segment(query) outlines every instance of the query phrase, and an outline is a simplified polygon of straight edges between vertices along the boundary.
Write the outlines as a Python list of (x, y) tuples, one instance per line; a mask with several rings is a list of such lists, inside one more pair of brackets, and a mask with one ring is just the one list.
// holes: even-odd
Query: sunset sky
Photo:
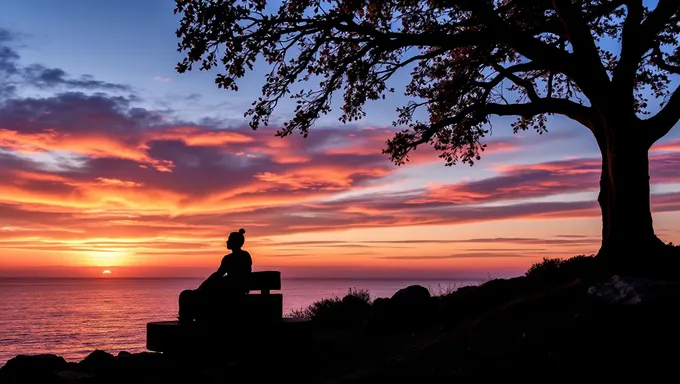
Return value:
[[(366, 119), (354, 125), (342, 125), (333, 113), (322, 120), (306, 140), (297, 135), (283, 139), (274, 137), (275, 126), (253, 132), (246, 124), (242, 114), (259, 94), (265, 67), (262, 63), (242, 83), (238, 93), (216, 89), (212, 73), (199, 72), (177, 75), (173, 67), (183, 57), (176, 51), (178, 16), (173, 15), (174, 1), (61, 1), (20, 0), (4, 2), (0, 18), (0, 276), (91, 276), (110, 269), (110, 276), (199, 276), (218, 266), (228, 232), (246, 228), (246, 249), (253, 255), (256, 269), (280, 269), (288, 276), (480, 277), (517, 275), (542, 257), (564, 257), (597, 252), (600, 240), (600, 213), (596, 202), (600, 167), (599, 152), (589, 131), (565, 118), (551, 118), (547, 135), (526, 132), (513, 136), (509, 126), (513, 119), (495, 119), (481, 162), (447, 168), (430, 148), (420, 148), (407, 166), (396, 167), (380, 151), (394, 130), (395, 109), (407, 100), (399, 94), (368, 106)], [(664, 241), (680, 242), (680, 129), (676, 128), (650, 152), (655, 228)], [(292, 115), (292, 103), (280, 105), (274, 122), (281, 122)], [(407, 72), (393, 82), (398, 89), (408, 81)]]

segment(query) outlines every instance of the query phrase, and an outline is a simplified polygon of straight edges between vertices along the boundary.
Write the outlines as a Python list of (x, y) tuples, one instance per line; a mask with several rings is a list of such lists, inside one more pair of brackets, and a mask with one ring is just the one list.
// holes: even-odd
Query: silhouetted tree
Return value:
[[(266, 123), (282, 96), (297, 98), (295, 114), (276, 135), (285, 136), (297, 130), (306, 136), (312, 123), (330, 110), (333, 93), (344, 92), (341, 122), (361, 119), (366, 100), (379, 100), (392, 91), (387, 82), (400, 69), (410, 69), (411, 81), (404, 93), (414, 99), (399, 109), (395, 125), (408, 127), (387, 141), (386, 152), (397, 165), (407, 161), (409, 152), (422, 144), (431, 143), (448, 165), (463, 161), (472, 164), (484, 147), (479, 141), (488, 131), (490, 115), (515, 115), (514, 131), (532, 129), (545, 132), (547, 115), (563, 114), (591, 130), (603, 156), (599, 202), (603, 213), (602, 254), (632, 254), (630, 246), (649, 249), (663, 245), (654, 232), (651, 215), (648, 150), (680, 120), (680, 90), (672, 90), (672, 76), (680, 73), (680, 0), (660, 0), (651, 10), (643, 0), (285, 0), (276, 10), (266, 0), (177, 0), (175, 12), (184, 14), (176, 35), (182, 39), (178, 50), (187, 54), (176, 69), (182, 74), (198, 62), (203, 70), (223, 65), (227, 72), (216, 75), (217, 86), (237, 90), (237, 80), (252, 68), (257, 57), (263, 58), (272, 66), (261, 96), (246, 113), (253, 129)], [(662, 101), (658, 114), (648, 117), (646, 93)], [(293, 92), (295, 82), (319, 79), (319, 86)], [(429, 121), (418, 121), (413, 114), (421, 108), (427, 110)]]

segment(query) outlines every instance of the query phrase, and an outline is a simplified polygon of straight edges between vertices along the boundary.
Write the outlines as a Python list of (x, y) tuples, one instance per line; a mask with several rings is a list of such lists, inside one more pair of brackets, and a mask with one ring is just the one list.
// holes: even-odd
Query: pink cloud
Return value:
[(652, 152), (663, 152), (667, 151), (674, 152), (680, 152), (680, 140), (676, 139), (677, 140), (671, 140), (655, 144), (650, 150)]

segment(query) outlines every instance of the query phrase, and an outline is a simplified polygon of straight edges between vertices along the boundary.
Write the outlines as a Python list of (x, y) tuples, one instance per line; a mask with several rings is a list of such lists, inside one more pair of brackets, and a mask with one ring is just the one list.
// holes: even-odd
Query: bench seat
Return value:
[(252, 272), (248, 280), (248, 288), (252, 291), (259, 291), (263, 294), (269, 294), (273, 290), (281, 290), (281, 273), (278, 271), (259, 271), (257, 272)]

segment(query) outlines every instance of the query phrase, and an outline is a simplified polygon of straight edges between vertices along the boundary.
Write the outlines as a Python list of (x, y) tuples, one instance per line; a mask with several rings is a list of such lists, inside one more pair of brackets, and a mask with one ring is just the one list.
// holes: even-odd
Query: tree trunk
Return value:
[(599, 254), (616, 263), (623, 263), (632, 262), (651, 253), (655, 254), (663, 244), (654, 233), (650, 201), (650, 187), (648, 147), (639, 140), (633, 138), (627, 139), (617, 138), (614, 134), (604, 140), (598, 140), (602, 155), (602, 171), (600, 185), (600, 194), (598, 199), (602, 212), (603, 229), (602, 234), (602, 244)]

